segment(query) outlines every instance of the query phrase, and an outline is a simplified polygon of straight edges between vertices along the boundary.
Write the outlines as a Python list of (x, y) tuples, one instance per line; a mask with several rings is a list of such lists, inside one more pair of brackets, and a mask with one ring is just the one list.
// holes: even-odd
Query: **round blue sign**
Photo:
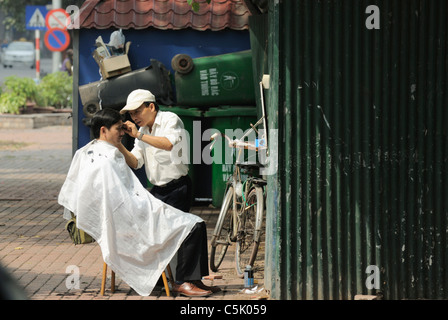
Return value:
[(48, 30), (45, 35), (44, 42), (48, 49), (52, 51), (63, 51), (69, 46), (70, 42), (70, 37), (67, 31), (62, 29), (56, 28), (51, 28), (53, 29), (48, 29)]

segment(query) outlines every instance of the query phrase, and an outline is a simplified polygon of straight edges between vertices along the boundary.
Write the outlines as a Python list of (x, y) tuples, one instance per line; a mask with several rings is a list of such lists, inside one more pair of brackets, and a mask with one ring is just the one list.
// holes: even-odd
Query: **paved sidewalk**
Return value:
[[(0, 130), (0, 265), (6, 268), (24, 289), (29, 298), (35, 300), (71, 300), (75, 299), (90, 300), (214, 300), (251, 300), (265, 297), (264, 289), (257, 294), (241, 292), (244, 281), (236, 276), (233, 263), (234, 245), (229, 251), (218, 273), (224, 278), (215, 280), (213, 284), (219, 286), (224, 290), (209, 297), (193, 299), (179, 296), (167, 297), (162, 289), (157, 287), (149, 297), (141, 297), (117, 276), (116, 283), (117, 289), (113, 295), (110, 291), (110, 280), (104, 297), (100, 295), (101, 276), (103, 263), (99, 246), (95, 243), (75, 246), (71, 241), (65, 228), (66, 221), (62, 217), (62, 207), (57, 204), (57, 197), (69, 168), (71, 158), (72, 126), (56, 126), (25, 130)], [(194, 207), (192, 213), (198, 214), (206, 221), (209, 240), (219, 212), (217, 209), (206, 207)], [(68, 289), (66, 283), (71, 279), (73, 267), (78, 268), (80, 276), (80, 288)], [(263, 288), (263, 270), (255, 273), (255, 278), (259, 288)], [(207, 280), (203, 282), (210, 285), (211, 281)]]

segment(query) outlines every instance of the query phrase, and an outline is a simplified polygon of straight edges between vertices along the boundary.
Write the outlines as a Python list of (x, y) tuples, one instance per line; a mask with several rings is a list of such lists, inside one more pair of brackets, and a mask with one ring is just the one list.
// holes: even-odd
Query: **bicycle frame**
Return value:
[[(241, 190), (241, 194), (238, 194), (237, 188), (241, 187), (242, 189), (244, 184), (253, 180), (252, 178), (247, 178), (243, 185), (241, 177), (240, 166), (244, 164), (240, 162), (240, 158), (244, 149), (259, 151), (268, 148), (266, 143), (261, 144), (256, 141), (253, 142), (243, 141), (243, 139), (253, 132), (257, 131), (256, 129), (261, 123), (265, 123), (265, 117), (264, 115), (253, 125), (252, 125), (240, 139), (232, 139), (223, 133), (216, 133), (211, 136), (210, 140), (213, 142), (209, 149), (212, 150), (218, 136), (225, 138), (228, 142), (228, 146), (234, 150), (238, 148), (238, 154), (235, 161), (231, 184), (233, 187), (233, 208), (232, 212), (233, 220), (232, 218), (233, 223), (231, 239), (235, 240), (237, 236), (239, 228), (239, 223), (240, 219), (239, 214), (243, 212), (247, 209), (247, 205), (244, 200), (244, 190)], [(237, 205), (241, 203), (241, 210), (238, 210)], [(261, 140), (266, 140), (266, 132), (265, 135)], [(241, 197), (241, 202), (238, 201)]]
[[(210, 147), (210, 151), (214, 147), (217, 137), (220, 136), (226, 140), (233, 153), (238, 149), (235, 159), (233, 171), (231, 179), (229, 179), (217, 223), (212, 236), (210, 256), (210, 266), (213, 271), (217, 271), (224, 257), (231, 242), (236, 242), (235, 262), (238, 275), (242, 277), (247, 264), (252, 265), (255, 261), (261, 237), (265, 198), (264, 193), (265, 180), (252, 175), (246, 179), (242, 179), (241, 174), (241, 169), (245, 167), (250, 168), (254, 168), (259, 167), (259, 163), (240, 162), (241, 155), (244, 154), (244, 150), (252, 150), (259, 151), (267, 148), (267, 135), (266, 118), (264, 108), (263, 87), (263, 83), (260, 81), (260, 89), (263, 114), (261, 118), (245, 132), (240, 139), (232, 139), (221, 132), (213, 134), (210, 139), (213, 142)], [(262, 122), (264, 126), (264, 134), (261, 138), (251, 142), (243, 141), (250, 134), (256, 131), (258, 134), (257, 128)], [(251, 211), (252, 206), (257, 210)], [(268, 77), (263, 76), (263, 81)], [(226, 220), (229, 224), (225, 225)], [(233, 201), (232, 205), (229, 201)]]

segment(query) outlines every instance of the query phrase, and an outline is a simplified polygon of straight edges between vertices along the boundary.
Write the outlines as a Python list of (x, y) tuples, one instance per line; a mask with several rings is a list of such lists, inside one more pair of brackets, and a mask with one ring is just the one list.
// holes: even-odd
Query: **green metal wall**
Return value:
[[(265, 30), (253, 18), (251, 36), (266, 54), (268, 70), (257, 69), (258, 74), (270, 73), (272, 86), (266, 92), (269, 127), (279, 129), (279, 171), (268, 178), (266, 268), (265, 273), (266, 285), (274, 299), (352, 299), (357, 294), (383, 294), (385, 299), (423, 298), (446, 299), (448, 295), (447, 212), (448, 208), (447, 183), (448, 67), (447, 0), (386, 0), (382, 1), (344, 0), (335, 1), (303, 0), (269, 1), (268, 21)], [(365, 271), (369, 265), (379, 266), (380, 290), (368, 290), (365, 283), (370, 274)], [(370, 15), (365, 9), (370, 5), (376, 5), (380, 11), (380, 29), (366, 29), (366, 21)], [(267, 33), (268, 47), (263, 49), (264, 40), (257, 35)], [(258, 52), (257, 66), (265, 66)]]

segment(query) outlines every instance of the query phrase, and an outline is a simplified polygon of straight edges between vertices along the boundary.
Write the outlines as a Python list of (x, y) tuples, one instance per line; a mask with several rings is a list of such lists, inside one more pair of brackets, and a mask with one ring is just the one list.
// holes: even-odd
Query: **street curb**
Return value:
[(68, 125), (72, 125), (72, 118), (71, 113), (43, 113), (39, 114), (14, 115), (4, 114), (0, 115), (0, 129), (35, 129), (48, 126)]

